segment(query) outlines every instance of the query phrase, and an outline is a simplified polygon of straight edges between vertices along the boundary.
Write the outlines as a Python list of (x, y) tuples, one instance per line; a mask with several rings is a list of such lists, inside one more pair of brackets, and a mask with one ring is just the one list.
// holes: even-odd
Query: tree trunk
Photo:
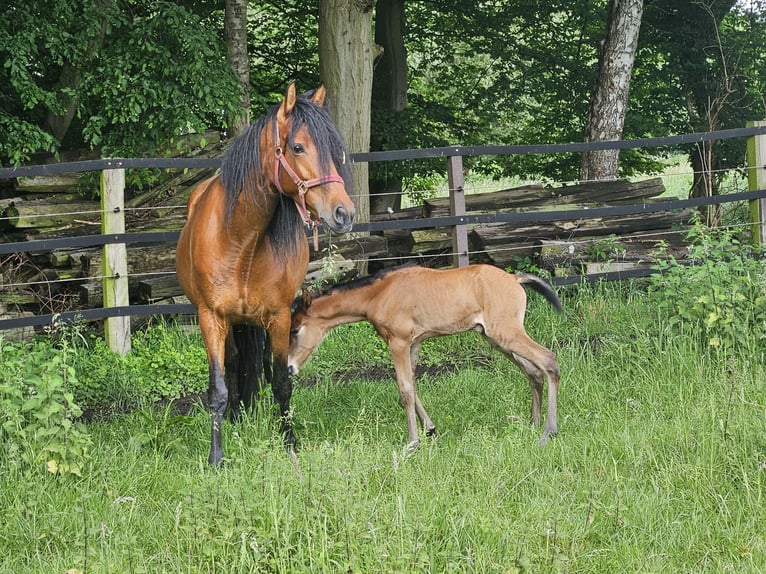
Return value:
[[(45, 119), (49, 132), (61, 143), (68, 131), (77, 110), (79, 103), (78, 92), (83, 80), (81, 64), (65, 60), (62, 65), (57, 88), (62, 106), (61, 110), (50, 111)], [(106, 17), (104, 14), (101, 18), (100, 26), (88, 43), (84, 64), (96, 58), (104, 41), (106, 30)], [(98, 1), (95, 6), (103, 15), (106, 5), (106, 1)]]
[(227, 49), (227, 62), (238, 79), (241, 91), (240, 96), (240, 110), (232, 117), (228, 118), (228, 132), (231, 137), (235, 137), (243, 133), (247, 128), (250, 122), (250, 65), (247, 48), (247, 0), (225, 0), (225, 38)]
[[(382, 48), (382, 54), (375, 66), (373, 78), (372, 105), (387, 118), (406, 109), (408, 84), (407, 73), (407, 54), (403, 36), (405, 15), (404, 0), (376, 0), (375, 43)], [(402, 178), (395, 175), (390, 177), (370, 179), (370, 213), (383, 213), (389, 208), (398, 212), (401, 207)], [(375, 143), (373, 136), (372, 149), (377, 150), (385, 149), (380, 142)], [(395, 146), (399, 148), (406, 146)]]
[[(643, 8), (643, 0), (610, 0), (605, 38), (599, 59), (594, 88), (589, 107), (584, 136), (584, 142), (621, 140), (628, 101), (630, 81), (637, 46)], [(596, 180), (616, 178), (618, 174), (619, 150), (600, 150), (583, 153), (580, 171), (580, 180)]]
[[(332, 114), (337, 126), (351, 153), (369, 152), (373, 63), (375, 50), (371, 32), (374, 0), (319, 0), (319, 32), (320, 76), (328, 91)], [(366, 163), (354, 164), (354, 200), (357, 211), (356, 222), (369, 222), (368, 167)]]

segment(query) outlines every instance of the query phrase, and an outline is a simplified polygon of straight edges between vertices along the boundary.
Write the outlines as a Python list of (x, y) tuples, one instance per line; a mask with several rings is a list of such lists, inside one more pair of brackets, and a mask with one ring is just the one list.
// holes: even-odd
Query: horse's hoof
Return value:
[(211, 455), (208, 459), (208, 464), (212, 467), (217, 469), (218, 468), (222, 468), (224, 465), (224, 460), (222, 456), (218, 457), (214, 457)]
[(408, 443), (408, 444), (405, 450), (406, 454), (412, 454), (418, 450), (420, 446), (420, 444), (419, 440), (415, 440)]
[(429, 438), (436, 438), (438, 435), (437, 429), (435, 427), (428, 429), (426, 431), (426, 437)]

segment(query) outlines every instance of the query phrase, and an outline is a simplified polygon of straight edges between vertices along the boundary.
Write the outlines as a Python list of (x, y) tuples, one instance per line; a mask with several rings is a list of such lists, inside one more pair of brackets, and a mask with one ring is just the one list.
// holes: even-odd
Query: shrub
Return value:
[(71, 388), (76, 382), (75, 370), (69, 362), (67, 346), (55, 349), (48, 342), (14, 345), (0, 337), (0, 417), (0, 436), (7, 462), (11, 464), (23, 464), (32, 468), (45, 464), (48, 471), (57, 474), (74, 474), (80, 476), (91, 445), (91, 439), (83, 424), (74, 421), (83, 413), (74, 398)]
[(658, 273), (649, 279), (649, 296), (656, 309), (675, 327), (685, 326), (700, 334), (710, 347), (728, 349), (737, 344), (741, 346), (749, 338), (752, 343), (761, 344), (766, 338), (766, 298), (763, 293), (766, 276), (762, 259), (763, 251), (742, 244), (732, 233), (725, 230), (713, 230), (697, 224), (690, 233), (689, 265), (682, 265), (662, 247), (655, 255)]

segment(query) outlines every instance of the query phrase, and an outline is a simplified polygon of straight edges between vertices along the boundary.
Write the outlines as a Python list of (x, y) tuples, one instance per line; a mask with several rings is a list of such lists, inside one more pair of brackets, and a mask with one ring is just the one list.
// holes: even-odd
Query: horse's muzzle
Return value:
[(342, 233), (350, 231), (352, 227), (354, 216), (355, 218), (355, 208), (352, 207), (350, 212), (342, 205), (338, 205), (333, 214), (333, 221), (331, 226), (335, 232)]

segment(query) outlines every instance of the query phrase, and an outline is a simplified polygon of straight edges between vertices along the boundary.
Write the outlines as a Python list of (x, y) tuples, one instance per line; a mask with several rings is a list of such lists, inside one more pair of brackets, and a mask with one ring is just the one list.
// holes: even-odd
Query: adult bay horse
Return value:
[(543, 382), (548, 381), (548, 399), (544, 431), (540, 441), (541, 446), (557, 432), (557, 393), (559, 381), (559, 368), (554, 353), (532, 340), (523, 327), (526, 307), (525, 285), (542, 294), (557, 310), (561, 311), (561, 302), (549, 284), (535, 275), (523, 274), (511, 275), (491, 265), (472, 265), (458, 269), (438, 270), (412, 266), (396, 268), (333, 287), (313, 299), (306, 291), (293, 314), (288, 365), (294, 375), (329, 331), (338, 325), (367, 320), (387, 343), (393, 359), (401, 403), (406, 413), (410, 450), (418, 446), (418, 418), (429, 436), (435, 434), (435, 427), (417, 395), (415, 383), (415, 371), (422, 342), (428, 338), (473, 330), (480, 332), (497, 348), (520, 367), (527, 377), (532, 391), (531, 423), (540, 425)]
[(339, 234), (350, 230), (356, 210), (347, 192), (351, 183), (350, 158), (325, 105), (326, 90), (322, 85), (310, 95), (297, 95), (294, 83), (289, 85), (284, 100), (235, 139), (223, 158), (220, 173), (200, 183), (189, 197), (186, 223), (178, 239), (176, 268), (179, 282), (190, 301), (197, 307), (209, 365), (209, 407), (211, 414), (211, 445), (208, 462), (216, 466), (222, 462), (221, 422), (228, 406), (236, 416), (241, 404), (247, 407), (265, 379), (270, 381), (274, 397), (279, 406), (286, 447), (293, 448), (295, 438), (289, 416), (292, 387), (287, 368), (291, 304), (308, 268), (309, 254), (304, 224), (315, 224), (317, 219)]

